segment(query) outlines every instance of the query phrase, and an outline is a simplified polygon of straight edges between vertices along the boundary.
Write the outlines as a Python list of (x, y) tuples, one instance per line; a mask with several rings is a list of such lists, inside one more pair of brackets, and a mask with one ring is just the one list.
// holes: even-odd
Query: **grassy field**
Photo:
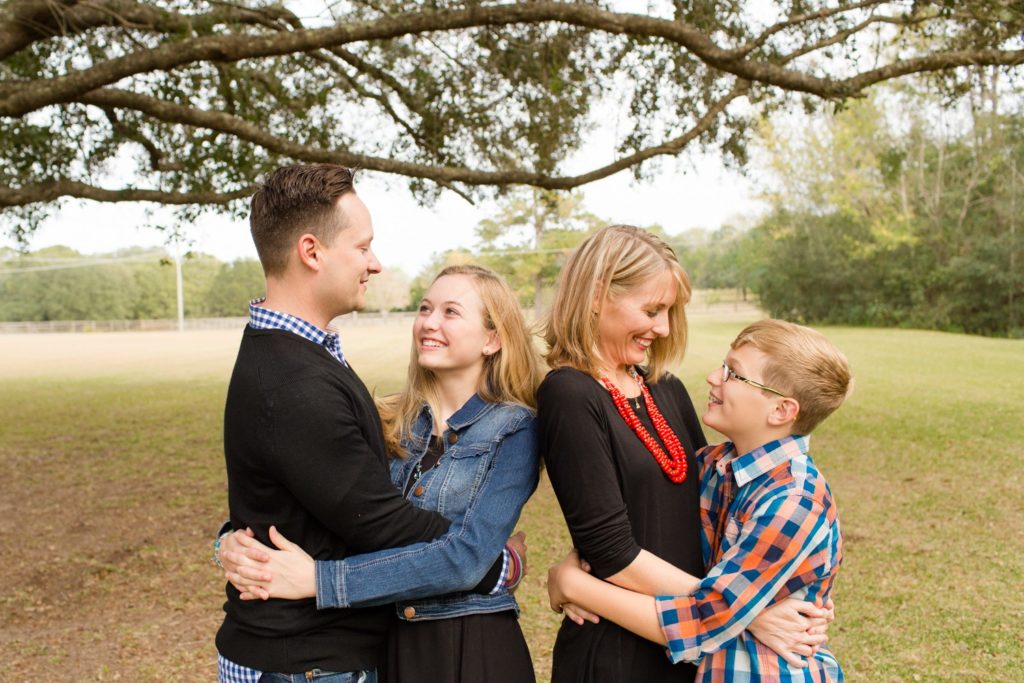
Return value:
[[(237, 346), (238, 332), (0, 336), (0, 551), (5, 559), (5, 589), (0, 595), (0, 647), (5, 659), (0, 681), (57, 680), (206, 681), (215, 679), (213, 636), (221, 618), (222, 581), (208, 561), (210, 536), (226, 512), (220, 421), (228, 374)], [(849, 403), (812, 438), (814, 456), (832, 484), (840, 506), (847, 552), (835, 595), (838, 618), (831, 632), (832, 644), (851, 681), (1019, 681), (1024, 652), (1024, 489), (1021, 445), (1024, 441), (1024, 343), (928, 332), (834, 328), (824, 330), (851, 357), (858, 388)], [(531, 573), (518, 593), (524, 606), (524, 624), (541, 680), (546, 679), (557, 618), (545, 608), (544, 568), (568, 549), (568, 538), (551, 491), (543, 481), (521, 520), (529, 536)], [(385, 393), (400, 383), (408, 351), (405, 325), (348, 328), (343, 335), (346, 352), (369, 386)], [(706, 396), (702, 377), (722, 359), (728, 342), (750, 315), (739, 312), (727, 316), (693, 315), (689, 356), (679, 372), (701, 407)]]

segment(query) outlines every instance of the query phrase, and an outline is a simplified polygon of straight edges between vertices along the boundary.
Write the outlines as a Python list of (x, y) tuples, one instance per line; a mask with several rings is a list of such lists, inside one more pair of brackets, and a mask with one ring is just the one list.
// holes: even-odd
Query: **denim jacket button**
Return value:
[(404, 609), (403, 614), (406, 619), (411, 619), (415, 617), (416, 612), (413, 607), (409, 606)]
[(455, 444), (458, 440), (458, 434), (454, 432), (452, 432), (448, 434), (447, 440), (449, 444)]
[(423, 486), (421, 485), (420, 485), (415, 488), (414, 493), (415, 496), (420, 497), (424, 494), (425, 490)]

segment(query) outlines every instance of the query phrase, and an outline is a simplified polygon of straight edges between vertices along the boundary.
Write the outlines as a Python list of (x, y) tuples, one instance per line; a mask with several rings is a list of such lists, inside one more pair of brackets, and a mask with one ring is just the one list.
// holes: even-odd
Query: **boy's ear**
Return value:
[(769, 424), (773, 426), (785, 426), (794, 423), (800, 411), (799, 403), (795, 398), (789, 397), (780, 399), (768, 417)]

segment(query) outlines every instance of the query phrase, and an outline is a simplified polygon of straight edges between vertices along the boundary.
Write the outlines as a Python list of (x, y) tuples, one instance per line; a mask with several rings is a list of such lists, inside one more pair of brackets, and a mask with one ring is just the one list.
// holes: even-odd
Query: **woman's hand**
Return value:
[(241, 599), (245, 600), (274, 598), (295, 599), (314, 597), (316, 593), (315, 562), (303, 549), (292, 543), (271, 526), (269, 532), (270, 540), (279, 550), (270, 549), (246, 534), (239, 532), (231, 535), (232, 540), (242, 546), (242, 551), (225, 550), (222, 542), (222, 560), (226, 569), (225, 576), (241, 593)]
[(790, 598), (762, 611), (754, 621), (748, 626), (748, 630), (763, 644), (785, 659), (792, 667), (803, 668), (807, 666), (805, 658), (814, 655), (820, 646), (826, 642), (828, 623), (834, 619), (834, 605), (830, 599), (824, 608), (802, 600)]

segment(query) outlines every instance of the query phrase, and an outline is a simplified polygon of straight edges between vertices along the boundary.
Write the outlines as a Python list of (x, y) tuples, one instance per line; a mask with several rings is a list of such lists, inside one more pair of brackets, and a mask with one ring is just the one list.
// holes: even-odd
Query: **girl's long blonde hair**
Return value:
[(613, 225), (604, 228), (583, 242), (571, 256), (560, 275), (552, 307), (545, 325), (544, 336), (549, 348), (546, 359), (550, 368), (571, 367), (596, 377), (601, 359), (598, 349), (598, 311), (609, 298), (616, 298), (669, 270), (678, 284), (676, 299), (668, 311), (670, 335), (655, 340), (648, 353), (648, 381), (654, 383), (665, 373), (669, 365), (682, 360), (687, 340), (687, 324), (685, 308), (691, 297), (690, 283), (672, 248), (658, 236), (636, 227), (621, 225)]
[[(484, 369), (477, 392), (485, 401), (513, 403), (536, 408), (535, 392), (541, 376), (539, 358), (516, 296), (504, 279), (487, 268), (467, 264), (447, 266), (435, 277), (434, 282), (447, 275), (463, 275), (471, 279), (483, 303), (483, 315), (485, 328), (496, 333), (501, 342), (501, 348), (495, 353), (484, 357)], [(438, 378), (434, 372), (419, 365), (417, 343), (413, 340), (406, 386), (400, 393), (377, 399), (388, 449), (395, 456), (406, 457), (401, 442), (408, 435), (425, 402), (435, 417), (439, 415)]]

